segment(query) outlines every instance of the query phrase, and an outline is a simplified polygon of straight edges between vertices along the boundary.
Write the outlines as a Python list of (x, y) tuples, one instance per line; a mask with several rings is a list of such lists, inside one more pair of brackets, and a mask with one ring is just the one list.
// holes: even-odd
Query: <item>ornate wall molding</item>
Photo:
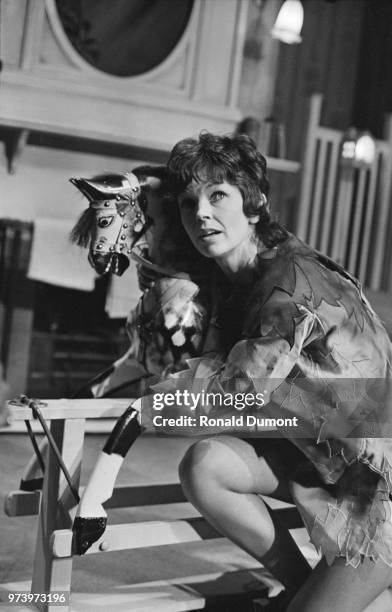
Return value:
[(10, 126), (92, 138), (162, 150), (169, 150), (176, 140), (204, 129), (223, 132), (232, 130), (242, 117), (237, 104), (248, 0), (195, 0), (190, 19), (178, 44), (160, 65), (141, 75), (130, 77), (117, 77), (99, 71), (80, 56), (68, 40), (57, 13), (55, 0), (29, 0), (19, 3), (17, 8), (12, 0), (3, 0), (2, 11), (2, 56), (4, 67), (1, 75), (0, 124)]

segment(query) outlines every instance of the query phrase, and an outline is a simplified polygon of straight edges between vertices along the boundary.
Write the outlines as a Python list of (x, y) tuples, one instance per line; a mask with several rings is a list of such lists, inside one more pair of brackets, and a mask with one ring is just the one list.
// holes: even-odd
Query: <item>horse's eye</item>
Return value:
[(114, 219), (114, 215), (109, 215), (111, 216), (104, 216), (99, 218), (98, 221), (98, 226), (101, 228), (106, 228), (111, 225)]

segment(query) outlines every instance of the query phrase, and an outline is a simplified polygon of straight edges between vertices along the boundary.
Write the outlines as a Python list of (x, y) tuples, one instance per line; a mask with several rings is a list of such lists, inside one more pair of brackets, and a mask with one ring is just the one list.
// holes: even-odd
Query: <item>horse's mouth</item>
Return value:
[(99, 275), (103, 275), (108, 273), (112, 273), (121, 276), (128, 267), (129, 265), (129, 259), (123, 253), (106, 253), (106, 254), (95, 252), (90, 252), (88, 258), (89, 262)]

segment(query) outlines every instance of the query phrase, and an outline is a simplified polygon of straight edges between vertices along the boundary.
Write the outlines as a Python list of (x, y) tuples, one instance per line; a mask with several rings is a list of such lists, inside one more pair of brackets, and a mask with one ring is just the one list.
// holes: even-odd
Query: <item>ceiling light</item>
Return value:
[(285, 43), (290, 44), (300, 43), (302, 39), (300, 35), (304, 18), (304, 12), (302, 4), (300, 0), (285, 0), (279, 12), (273, 28), (271, 32), (272, 36)]

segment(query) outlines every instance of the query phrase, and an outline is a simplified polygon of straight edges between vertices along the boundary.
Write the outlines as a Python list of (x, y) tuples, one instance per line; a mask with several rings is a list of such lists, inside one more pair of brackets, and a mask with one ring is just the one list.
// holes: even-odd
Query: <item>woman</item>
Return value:
[[(176, 144), (168, 163), (178, 197), (182, 222), (197, 251), (214, 261), (232, 286), (231, 294), (221, 297), (220, 311), (233, 322), (240, 321), (219, 379), (249, 379), (256, 383), (269, 377), (270, 414), (297, 414), (304, 428), (313, 421), (316, 436), (288, 441), (259, 439), (253, 446), (241, 439), (222, 437), (200, 441), (190, 448), (180, 467), (181, 481), (188, 497), (211, 523), (273, 571), (292, 595), (304, 581), (289, 610), (361, 610), (392, 582), (392, 526), (388, 494), (391, 488), (390, 470), (385, 467), (392, 461), (392, 447), (390, 439), (362, 438), (363, 410), (376, 414), (380, 436), (391, 418), (391, 344), (379, 320), (363, 296), (358, 283), (334, 263), (311, 250), (270, 220), (267, 207), (268, 186), (265, 161), (249, 138), (242, 136), (224, 137), (202, 134), (198, 141), (189, 139)], [(259, 493), (295, 501), (315, 542), (325, 555), (312, 575), (281, 526), (277, 529)], [(336, 439), (338, 431), (355, 436), (347, 439)], [(354, 391), (348, 405), (344, 394)], [(325, 395), (325, 380), (333, 390)]]
[[(392, 486), (392, 441), (382, 437), (391, 419), (391, 378), (392, 348), (384, 328), (362, 294), (358, 283), (337, 265), (306, 246), (270, 219), (267, 203), (268, 189), (265, 160), (247, 136), (220, 137), (205, 133), (197, 140), (187, 139), (174, 146), (168, 165), (184, 228), (198, 252), (215, 263), (213, 328), (221, 335), (221, 351), (214, 361), (206, 360), (203, 375), (210, 389), (262, 392), (266, 400), (265, 413), (278, 417), (297, 416), (300, 422), (299, 432), (290, 427), (281, 431), (285, 438), (248, 440), (226, 436), (210, 438), (193, 444), (180, 465), (180, 478), (188, 498), (213, 525), (265, 565), (285, 585), (291, 611), (362, 610), (392, 582), (392, 529), (390, 493)], [(285, 530), (271, 515), (260, 494), (296, 502), (313, 542), (322, 550), (323, 558), (313, 573)], [(188, 389), (201, 388), (193, 368), (183, 374)], [(122, 462), (115, 454), (112, 475)], [(80, 516), (88, 516), (88, 503)]]

